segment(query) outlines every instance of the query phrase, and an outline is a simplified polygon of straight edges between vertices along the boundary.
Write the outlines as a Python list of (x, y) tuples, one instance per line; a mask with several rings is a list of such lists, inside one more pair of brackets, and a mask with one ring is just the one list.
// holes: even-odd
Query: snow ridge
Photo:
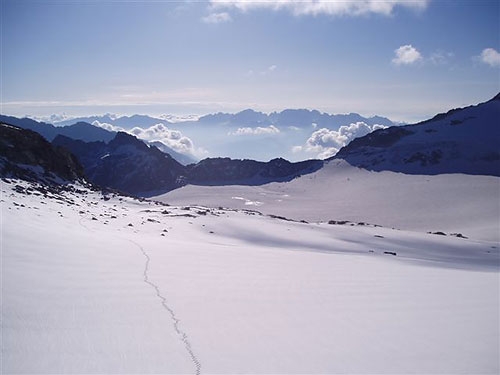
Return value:
[(162, 295), (160, 290), (158, 286), (154, 283), (150, 281), (148, 274), (150, 261), (151, 261), (150, 257), (141, 245), (132, 240), (128, 240), (132, 243), (139, 248), (146, 260), (143, 273), (143, 278), (144, 282), (154, 288), (156, 295), (161, 301), (162, 306), (168, 311), (173, 322), (174, 329), (178, 336), (179, 336), (191, 358), (192, 361), (196, 368), (195, 374), (200, 375), (201, 371), (201, 364), (199, 360), (196, 356), (192, 348), (191, 344), (187, 335), (179, 326), (180, 320), (177, 318), (175, 313), (171, 306), (169, 306), (166, 298)]

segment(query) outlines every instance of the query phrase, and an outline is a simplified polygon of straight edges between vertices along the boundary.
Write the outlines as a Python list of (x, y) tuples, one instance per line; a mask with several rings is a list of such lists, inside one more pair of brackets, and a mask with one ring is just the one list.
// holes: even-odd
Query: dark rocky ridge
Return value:
[(178, 178), (184, 173), (184, 167), (169, 155), (162, 152), (155, 147), (149, 147), (145, 143), (126, 133), (119, 132), (109, 143), (99, 142), (92, 142), (88, 143), (59, 135), (54, 140), (52, 144), (65, 147), (75, 154), (84, 167), (86, 175), (90, 182), (101, 186), (115, 189), (129, 194), (142, 195), (156, 191), (168, 191), (183, 185)]
[(241, 160), (226, 158), (207, 158), (196, 164), (191, 165), (187, 167), (186, 176), (187, 182), (191, 184), (206, 185), (222, 185), (233, 184), (256, 185), (272, 182), (276, 182), (289, 181), (303, 174), (313, 173), (323, 166), (323, 162), (319, 160), (310, 160), (294, 163), (281, 158), (274, 159), (268, 162), (262, 162), (251, 160)]
[(75, 139), (82, 140), (87, 142), (98, 141), (108, 142), (115, 137), (116, 133), (97, 127), (85, 122), (77, 122), (68, 126), (61, 127), (46, 123), (37, 121), (27, 118), (18, 118), (10, 116), (0, 115), (0, 122), (6, 123), (25, 129), (31, 130), (37, 132), (50, 142), (58, 135), (63, 135)]
[(238, 160), (226, 158), (211, 158), (205, 159), (196, 164), (184, 166), (168, 155), (162, 152), (153, 146), (148, 146), (136, 138), (126, 133), (119, 132), (113, 140), (108, 143), (100, 142), (93, 142), (87, 143), (62, 136), (58, 136), (54, 139), (53, 144), (67, 148), (76, 155), (84, 167), (86, 175), (91, 182), (104, 187), (108, 187), (122, 191), (126, 193), (145, 196), (163, 193), (187, 184), (208, 185), (227, 185), (231, 184), (256, 185), (278, 181), (288, 181), (303, 174), (311, 173), (323, 167), (323, 161), (314, 160), (292, 163), (283, 159), (274, 159), (268, 162), (260, 162), (252, 160)]
[(83, 168), (76, 157), (62, 147), (57, 147), (52, 145), (38, 133), (30, 130), (23, 129), (4, 123), (0, 123), (0, 172), (2, 177), (19, 178), (30, 181), (35, 181), (42, 180), (48, 183), (56, 183), (64, 181), (73, 181), (85, 178)]

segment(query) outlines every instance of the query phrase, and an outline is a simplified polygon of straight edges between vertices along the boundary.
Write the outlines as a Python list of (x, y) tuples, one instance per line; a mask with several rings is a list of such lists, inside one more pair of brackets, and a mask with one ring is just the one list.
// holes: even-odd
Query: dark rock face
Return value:
[(71, 181), (84, 178), (83, 168), (76, 157), (64, 148), (53, 146), (39, 134), (33, 131), (19, 128), (11, 125), (0, 123), (0, 165), (2, 177), (9, 177), (20, 178), (33, 181), (42, 179), (48, 182), (55, 182), (58, 178), (62, 180)]
[(57, 136), (52, 144), (66, 147), (76, 155), (84, 167), (86, 175), (91, 182), (104, 187), (108, 187), (122, 191), (126, 193), (140, 195), (171, 190), (182, 185), (180, 177), (184, 174), (184, 167), (167, 154), (163, 153), (155, 147), (149, 147), (143, 142), (128, 134), (120, 132), (107, 144), (103, 142), (93, 142), (87, 143), (62, 136)]
[(319, 169), (323, 166), (323, 162), (318, 160), (312, 160), (296, 163), (292, 163), (284, 159), (279, 158), (266, 162), (260, 162), (252, 160), (238, 160), (227, 158), (207, 158), (194, 165), (188, 166), (186, 177), (188, 183), (203, 185), (224, 185), (233, 184), (258, 185), (270, 182), (287, 181), (291, 180), (303, 174), (311, 173)]
[(126, 133), (119, 132), (114, 139), (107, 144), (103, 142), (93, 142), (87, 143), (59, 135), (54, 139), (53, 144), (59, 146), (64, 146), (76, 155), (84, 167), (87, 178), (94, 184), (119, 190), (126, 193), (145, 196), (159, 194), (172, 190), (186, 184), (209, 185), (227, 185), (232, 184), (257, 185), (277, 181), (288, 181), (303, 174), (311, 173), (323, 167), (323, 161), (311, 160), (298, 163), (292, 163), (282, 159), (274, 159), (267, 163), (250, 160), (237, 160), (226, 158), (209, 158), (187, 166), (183, 166), (170, 156)]

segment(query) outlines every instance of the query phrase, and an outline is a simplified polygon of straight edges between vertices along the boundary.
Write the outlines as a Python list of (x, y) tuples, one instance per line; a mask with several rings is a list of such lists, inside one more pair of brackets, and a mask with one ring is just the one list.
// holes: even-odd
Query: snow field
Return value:
[(17, 192), (13, 184), (2, 183), (2, 372), (7, 373), (396, 373), (499, 373), (499, 299), (498, 246), (490, 241), (443, 236), (365, 225), (338, 225), (293, 222), (261, 215), (255, 212), (199, 207), (171, 207), (119, 197), (103, 200), (101, 194), (89, 192), (85, 195), (64, 193), (74, 204)]
[(179, 205), (198, 204), (213, 207), (254, 208), (264, 213), (284, 216), (292, 219), (316, 222), (334, 220), (347, 220), (355, 222), (364, 222), (413, 231), (428, 232), (442, 231), (446, 233), (461, 233), (467, 237), (499, 243), (500, 236), (500, 178), (491, 176), (478, 176), (458, 174), (430, 175), (408, 175), (388, 171), (374, 172), (354, 167), (342, 160), (332, 160), (317, 172), (303, 176), (287, 183), (272, 183), (260, 186), (197, 186), (189, 185), (157, 197), (155, 199)]

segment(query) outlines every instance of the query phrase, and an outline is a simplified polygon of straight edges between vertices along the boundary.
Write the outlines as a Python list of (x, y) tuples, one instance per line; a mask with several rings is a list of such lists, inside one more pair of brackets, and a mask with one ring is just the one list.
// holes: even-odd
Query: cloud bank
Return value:
[(258, 9), (267, 9), (275, 11), (284, 10), (291, 12), (294, 16), (309, 15), (315, 16), (319, 15), (342, 16), (357, 16), (371, 14), (378, 14), (388, 16), (392, 14), (394, 8), (398, 6), (418, 10), (424, 10), (427, 6), (430, 0), (345, 0), (341, 1), (323, 0), (304, 0), (300, 1), (292, 0), (267, 0), (259, 1), (237, 0), (211, 0), (210, 3), (213, 8), (236, 9), (245, 12)]
[(150, 142), (158, 141), (162, 143), (175, 151), (185, 155), (196, 156), (200, 154), (204, 154), (204, 150), (197, 150), (194, 145), (191, 139), (183, 135), (180, 131), (171, 129), (161, 123), (159, 123), (148, 128), (135, 127), (129, 130), (127, 130), (109, 123), (102, 123), (96, 120), (91, 124), (100, 127), (110, 131), (118, 132), (119, 131), (126, 132), (133, 135), (142, 140)]
[(314, 131), (310, 137), (303, 146), (297, 146), (292, 150), (295, 152), (300, 152), (304, 151), (308, 153), (314, 153), (318, 159), (325, 159), (335, 155), (340, 149), (345, 146), (354, 139), (365, 135), (375, 130), (385, 128), (386, 126), (376, 124), (371, 126), (363, 122), (359, 122), (341, 126), (337, 131), (324, 128)]

